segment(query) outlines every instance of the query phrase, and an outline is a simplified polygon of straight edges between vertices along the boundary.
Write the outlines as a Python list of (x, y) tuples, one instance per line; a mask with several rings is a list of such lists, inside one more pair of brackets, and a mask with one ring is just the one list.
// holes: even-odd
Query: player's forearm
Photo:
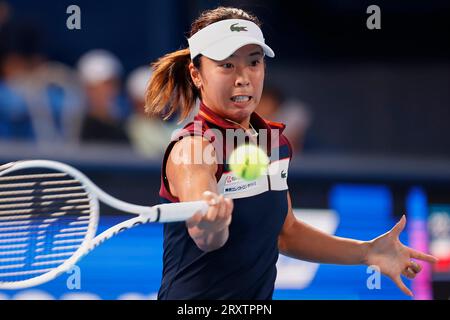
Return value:
[(313, 227), (298, 221), (291, 226), (289, 231), (280, 235), (279, 240), (279, 249), (282, 254), (298, 259), (321, 263), (353, 265), (358, 264), (365, 264), (369, 243), (367, 242), (333, 236), (325, 233)]

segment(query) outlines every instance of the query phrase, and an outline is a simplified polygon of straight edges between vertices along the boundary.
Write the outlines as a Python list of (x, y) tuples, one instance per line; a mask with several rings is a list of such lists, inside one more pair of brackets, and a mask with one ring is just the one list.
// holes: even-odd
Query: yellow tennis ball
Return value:
[(236, 148), (230, 155), (228, 163), (233, 173), (238, 177), (249, 181), (254, 180), (258, 178), (262, 175), (266, 173), (268, 168), (269, 163), (269, 159), (266, 153), (261, 149), (255, 145), (251, 144), (245, 144)]

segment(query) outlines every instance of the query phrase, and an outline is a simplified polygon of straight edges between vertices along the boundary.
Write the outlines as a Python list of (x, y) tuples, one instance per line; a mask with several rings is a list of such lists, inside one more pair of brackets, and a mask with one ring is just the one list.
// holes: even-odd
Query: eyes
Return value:
[(256, 66), (262, 62), (258, 59), (255, 60), (251, 61), (251, 66)]
[[(225, 69), (232, 69), (234, 66), (234, 64), (230, 62), (225, 63), (218, 66)], [(256, 60), (251, 60), (249, 64), (251, 67), (255, 67), (259, 65), (261, 63), (261, 59), (254, 59)]]
[(233, 66), (234, 65), (230, 63), (227, 63), (220, 65), (221, 67), (227, 69), (231, 69)]

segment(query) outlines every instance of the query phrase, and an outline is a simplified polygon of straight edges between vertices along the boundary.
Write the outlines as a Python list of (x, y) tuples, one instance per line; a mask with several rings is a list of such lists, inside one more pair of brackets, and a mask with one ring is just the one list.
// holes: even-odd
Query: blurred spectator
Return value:
[(0, 1), (0, 138), (12, 140), (29, 140), (34, 138), (34, 134), (31, 116), (28, 111), (27, 103), (21, 93), (18, 85), (27, 75), (33, 68), (39, 58), (38, 51), (38, 34), (32, 26), (25, 24), (12, 21), (12, 10), (6, 1)]
[(126, 87), (128, 95), (132, 103), (134, 112), (129, 118), (126, 124), (126, 129), (133, 148), (136, 152), (146, 157), (155, 158), (162, 156), (166, 147), (169, 142), (172, 132), (176, 127), (175, 123), (167, 121), (165, 122), (161, 119), (156, 117), (152, 118), (148, 117), (144, 112), (144, 106), (145, 104), (144, 97), (147, 84), (151, 76), (151, 71), (150, 67), (142, 66), (131, 72), (126, 83)]
[(122, 74), (122, 66), (118, 58), (108, 51), (97, 49), (89, 52), (83, 55), (78, 62), (78, 71), (85, 90), (87, 111), (82, 125), (81, 134), (82, 142), (118, 143), (128, 143), (129, 141), (124, 126), (124, 121), (127, 115), (127, 109), (120, 95), (120, 78)]
[(24, 100), (14, 89), (7, 85), (4, 81), (0, 80), (0, 138), (11, 140), (28, 140), (33, 139), (33, 129), (31, 123), (31, 118), (29, 114)]
[(34, 129), (39, 143), (50, 145), (55, 143), (68, 144), (77, 144), (79, 141), (80, 130), (83, 111), (83, 107), (81, 103), (81, 86), (75, 71), (71, 68), (61, 63), (52, 61), (48, 61), (42, 63), (31, 72), (26, 79), (22, 80), (23, 93), (29, 105), (29, 111), (32, 117)]
[(264, 118), (271, 121), (276, 121), (284, 123), (286, 126), (284, 133), (291, 143), (294, 153), (300, 153), (304, 148), (304, 144), (307, 131), (311, 123), (311, 114), (308, 107), (303, 103), (301, 101), (292, 99), (286, 101), (280, 90), (276, 86), (265, 85), (261, 99), (261, 100), (256, 110), (257, 113)]
[(72, 69), (60, 63), (46, 61), (41, 49), (41, 34), (37, 25), (29, 22), (18, 22), (11, 19), (11, 8), (4, 2), (0, 2), (0, 136), (9, 140), (33, 140), (42, 145), (54, 145), (54, 143), (74, 143), (79, 135), (77, 116), (80, 114), (79, 87), (76, 75)]

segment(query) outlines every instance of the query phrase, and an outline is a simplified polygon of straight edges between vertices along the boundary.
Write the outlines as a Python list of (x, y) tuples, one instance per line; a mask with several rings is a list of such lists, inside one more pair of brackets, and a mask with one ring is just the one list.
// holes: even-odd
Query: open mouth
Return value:
[(252, 98), (252, 96), (242, 95), (239, 95), (231, 97), (231, 100), (234, 102), (240, 103), (245, 102), (247, 102), (251, 100)]

